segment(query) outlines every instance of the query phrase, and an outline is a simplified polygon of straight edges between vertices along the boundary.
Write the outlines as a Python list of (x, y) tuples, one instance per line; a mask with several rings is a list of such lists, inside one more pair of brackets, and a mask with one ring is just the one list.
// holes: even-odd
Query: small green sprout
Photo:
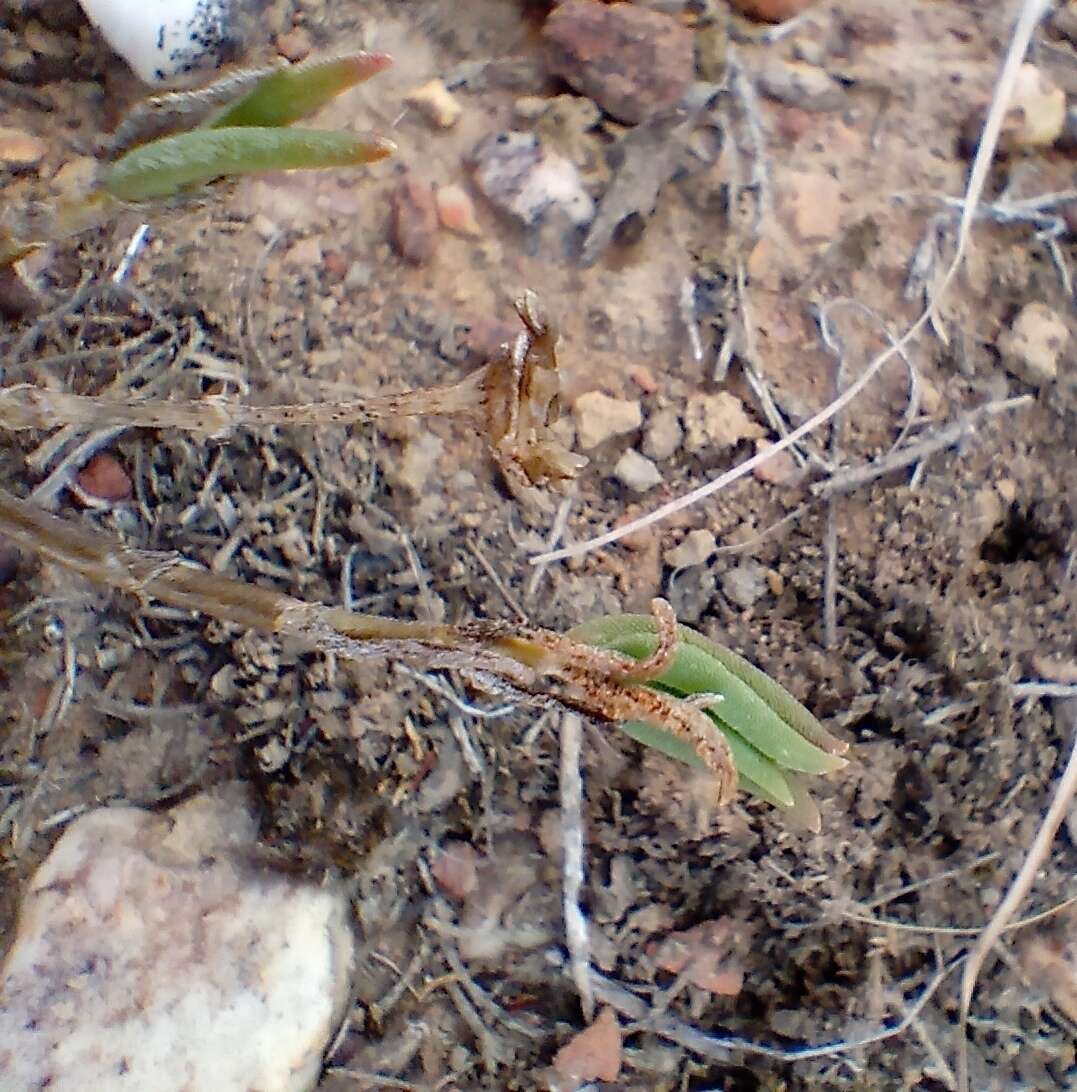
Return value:
[(212, 128), (259, 127), (283, 127), (311, 115), (343, 92), (383, 70), (391, 64), (391, 58), (385, 53), (357, 53), (309, 61), (299, 65), (283, 66), (271, 70), (247, 93), (232, 102), (207, 124)]
[(165, 135), (133, 147), (104, 169), (99, 182), (108, 195), (125, 202), (165, 199), (206, 185), (218, 178), (278, 170), (307, 169), (360, 165), (383, 159), (394, 152), (394, 144), (383, 138), (337, 131), (291, 130), (284, 127), (313, 113), (342, 92), (384, 69), (392, 62), (386, 54), (359, 53), (292, 66), (274, 66), (261, 73), (232, 75), (198, 92), (164, 96), (159, 101), (159, 112), (177, 111), (177, 121), (209, 110), (194, 128)]
[(370, 134), (285, 128), (314, 113), (337, 95), (386, 68), (392, 61), (386, 54), (360, 52), (294, 65), (278, 64), (264, 69), (236, 71), (198, 90), (164, 93), (135, 107), (110, 140), (111, 162), (103, 164), (91, 190), (57, 203), (31, 231), (19, 232), (0, 230), (0, 268), (11, 265), (42, 245), (99, 226), (115, 216), (125, 204), (166, 200), (195, 193), (217, 180), (270, 171), (357, 166), (381, 160), (396, 150), (390, 140)]
[(364, 138), (343, 132), (250, 127), (198, 130), (160, 138), (135, 148), (104, 169), (100, 184), (114, 198), (132, 203), (172, 197), (188, 189), (204, 186), (215, 179), (276, 170), (307, 169), (359, 165), (383, 159), (393, 153), (392, 143), (378, 138)]
[[(699, 703), (729, 744), (741, 787), (785, 812), (796, 813), (811, 827), (817, 824), (817, 813), (798, 776), (832, 773), (844, 767), (847, 744), (828, 733), (810, 712), (777, 683), (744, 658), (680, 624), (673, 650), (660, 673), (643, 684), (653, 689)], [(566, 636), (583, 644), (644, 661), (654, 656), (660, 645), (660, 622), (651, 616), (626, 614), (596, 619), (576, 627)], [(693, 743), (648, 723), (630, 721), (620, 726), (633, 738), (695, 768), (707, 767)]]

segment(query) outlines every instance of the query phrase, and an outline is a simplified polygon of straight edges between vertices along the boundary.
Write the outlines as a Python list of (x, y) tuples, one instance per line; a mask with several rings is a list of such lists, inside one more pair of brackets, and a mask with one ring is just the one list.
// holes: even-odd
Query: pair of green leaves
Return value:
[[(715, 695), (717, 700), (704, 710), (729, 743), (741, 787), (811, 827), (818, 827), (818, 814), (799, 776), (829, 774), (845, 767), (847, 745), (826, 731), (816, 718), (784, 688), (742, 657), (682, 625), (678, 627), (678, 642), (667, 669), (648, 686), (675, 696)], [(626, 614), (597, 619), (575, 628), (568, 636), (584, 644), (643, 660), (654, 654), (659, 642), (657, 622), (651, 616)], [(631, 722), (621, 725), (631, 737), (697, 769), (706, 767), (691, 743), (650, 724)]]
[(381, 71), (392, 62), (385, 53), (359, 53), (320, 61), (233, 75), (197, 92), (182, 92), (158, 97), (139, 116), (144, 123), (149, 114), (186, 130), (148, 140), (126, 151), (104, 169), (99, 182), (104, 192), (119, 201), (136, 202), (169, 198), (207, 184), (217, 178), (265, 171), (362, 165), (385, 158), (395, 149), (391, 142), (380, 137), (336, 131), (287, 129), (292, 123), (310, 115), (345, 90)]

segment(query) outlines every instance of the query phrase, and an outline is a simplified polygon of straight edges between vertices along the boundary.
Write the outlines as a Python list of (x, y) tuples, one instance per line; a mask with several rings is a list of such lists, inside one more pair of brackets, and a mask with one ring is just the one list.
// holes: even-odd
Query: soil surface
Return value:
[[(713, 808), (703, 779), (609, 728), (584, 727), (585, 910), (594, 966), (681, 1035), (659, 1034), (621, 1012), (621, 1089), (942, 1089), (953, 1086), (959, 972), (951, 975), (898, 1034), (877, 1035), (908, 1016), (924, 991), (990, 916), (1040, 822), (1075, 730), (1063, 696), (1077, 684), (1077, 322), (1069, 277), (1077, 270), (1073, 202), (1056, 238), (1034, 217), (982, 217), (963, 271), (907, 359), (889, 362), (840, 422), (716, 496), (615, 546), (539, 570), (528, 559), (550, 546), (555, 507), (514, 499), (473, 429), (447, 420), (240, 432), (220, 443), (152, 430), (0, 434), (0, 481), (141, 548), (167, 550), (304, 599), (415, 619), (521, 618), (557, 630), (667, 596), (682, 620), (754, 660), (852, 744), (850, 768), (812, 786), (824, 819), (819, 834), (789, 830), (761, 803)], [(915, 319), (950, 258), (969, 161), (968, 121), (986, 106), (1010, 32), (1008, 6), (932, 0), (819, 3), (785, 34), (676, 0), (648, 5), (692, 33), (697, 77), (716, 87), (689, 119), (618, 123), (546, 70), (542, 32), (547, 6), (496, 0), (334, 3), (276, 0), (248, 44), (249, 55), (384, 48), (395, 66), (325, 109), (316, 125), (392, 132), (398, 154), (370, 170), (264, 177), (227, 186), (215, 199), (148, 216), (149, 238), (121, 284), (112, 278), (141, 216), (49, 249), (31, 265), (45, 310), (0, 326), (1, 379), (96, 393), (115, 383), (161, 395), (217, 392), (263, 404), (331, 399), (453, 382), (518, 330), (511, 299), (532, 288), (560, 325), (566, 441), (588, 423), (570, 411), (590, 391), (639, 405), (641, 426), (601, 439), (570, 493), (562, 542), (581, 541), (712, 478), (816, 411)], [(210, 784), (241, 777), (259, 799), (266, 865), (335, 874), (351, 886), (360, 941), (354, 1013), (328, 1064), (322, 1088), (551, 1088), (556, 1052), (586, 1025), (568, 965), (562, 910), (558, 714), (471, 715), (497, 703), (454, 679), (339, 661), (179, 611), (106, 593), (0, 544), (0, 863), (0, 937), (10, 933), (20, 887), (73, 813), (109, 801), (164, 807)], [(38, 162), (0, 171), (3, 210), (19, 207), (88, 155), (143, 90), (78, 17), (0, 4), (0, 94), (4, 125), (44, 142)], [(1007, 934), (980, 981), (969, 1032), (976, 1090), (1075, 1088), (1075, 916), (1065, 913)], [(497, 133), (530, 133), (570, 165), (587, 198), (624, 200), (607, 246), (587, 236), (579, 199), (543, 209), (529, 225), (476, 183)], [(727, 918), (745, 940), (726, 961), (744, 982), (726, 993), (660, 967), (664, 938)], [(1073, 187), (1073, 147), (1015, 150), (993, 166), (986, 199), (993, 209)], [(826, 501), (812, 486), (955, 422), (983, 404), (1024, 396), (925, 457)], [(1073, 894), (1076, 825), (1060, 835), (1026, 908), (1028, 916)], [(1074, 40), (1048, 20), (1029, 59), (1075, 99)], [(1069, 335), (1052, 379), (1020, 333), (1028, 304), (1043, 305)], [(474, 234), (438, 229), (414, 191), (458, 185), (474, 202)], [(462, 110), (444, 129), (407, 96), (439, 77)], [(686, 1029), (775, 1048), (686, 1047)], [(716, 540), (693, 565), (669, 553), (700, 529)], [(713, 420), (723, 391), (748, 415), (723, 434)], [(794, 1057), (795, 1048), (867, 1038), (869, 1046)], [(836, 562), (834, 625), (824, 623), (827, 556)], [(663, 161), (658, 196), (628, 168)]]

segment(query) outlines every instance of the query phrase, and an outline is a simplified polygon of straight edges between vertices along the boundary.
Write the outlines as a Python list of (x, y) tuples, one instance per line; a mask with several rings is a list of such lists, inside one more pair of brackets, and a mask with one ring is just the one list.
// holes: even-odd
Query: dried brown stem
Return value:
[(572, 478), (587, 462), (560, 445), (549, 427), (556, 417), (560, 383), (556, 353), (556, 331), (542, 314), (536, 297), (529, 292), (515, 304), (525, 330), (510, 344), (504, 345), (484, 366), (457, 384), (333, 402), (254, 407), (216, 396), (190, 401), (74, 394), (23, 384), (0, 389), (0, 426), (10, 430), (47, 429), (61, 425), (175, 428), (221, 438), (239, 427), (336, 425), (424, 415), (463, 415), (479, 420), (491, 450), (510, 486), (519, 493)]
[(505, 622), (475, 621), (455, 625), (400, 620), (312, 603), (203, 569), (178, 555), (132, 549), (95, 530), (76, 526), (0, 489), (0, 531), (18, 545), (106, 587), (200, 613), (250, 629), (277, 634), (312, 648), (350, 658), (393, 658), (425, 668), (450, 668), (494, 676), (516, 694), (546, 703), (555, 702), (605, 722), (646, 721), (691, 742), (715, 776), (718, 801), (727, 802), (736, 790), (736, 771), (727, 742), (703, 711), (687, 702), (625, 681), (625, 663), (611, 663), (609, 655), (542, 628)]

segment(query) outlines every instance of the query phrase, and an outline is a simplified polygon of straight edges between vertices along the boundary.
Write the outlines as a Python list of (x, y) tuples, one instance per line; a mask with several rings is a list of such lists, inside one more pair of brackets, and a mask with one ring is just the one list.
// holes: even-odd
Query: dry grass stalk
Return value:
[(478, 419), (492, 453), (514, 493), (542, 504), (534, 487), (559, 484), (574, 477), (588, 461), (563, 447), (549, 428), (555, 419), (560, 386), (556, 348), (557, 334), (532, 292), (515, 302), (524, 329), (511, 344), (506, 344), (481, 368), (454, 385), (342, 401), (270, 406), (245, 405), (219, 395), (188, 401), (102, 395), (81, 395), (23, 384), (0, 389), (0, 426), (9, 430), (44, 429), (65, 426), (173, 428), (220, 438), (241, 427), (336, 425), (425, 415), (460, 415)]

